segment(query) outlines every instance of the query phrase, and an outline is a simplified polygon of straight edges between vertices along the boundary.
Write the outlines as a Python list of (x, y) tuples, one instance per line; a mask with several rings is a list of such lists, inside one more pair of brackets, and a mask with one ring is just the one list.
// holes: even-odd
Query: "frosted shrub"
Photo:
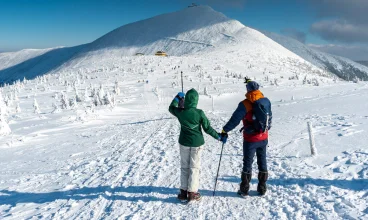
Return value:
[(206, 86), (204, 89), (204, 95), (208, 96), (209, 94), (208, 95), (208, 90)]
[(91, 89), (91, 93), (90, 97), (95, 97), (93, 96), (97, 95), (97, 92), (95, 88), (93, 88)]
[(60, 110), (58, 105), (54, 103), (52, 104), (53, 110), (51, 113), (58, 113), (62, 111)]
[(85, 89), (84, 99), (86, 102), (90, 101), (90, 98), (88, 92), (88, 88)]
[(105, 94), (102, 84), (101, 84), (98, 92), (98, 96), (100, 100), (103, 100), (105, 95)]
[(62, 93), (61, 96), (61, 108), (64, 109), (69, 109), (69, 105), (68, 101), (67, 96), (65, 93)]
[(275, 79), (274, 82), (275, 85), (278, 86), (279, 86), (278, 81), (278, 79)]
[(111, 98), (111, 107), (115, 107), (116, 105), (116, 96), (114, 93), (113, 96)]
[(303, 80), (303, 84), (306, 84), (307, 82), (307, 76), (305, 76), (305, 78)]
[(320, 84), (318, 80), (319, 79), (313, 78), (315, 79), (312, 79), (311, 83), (313, 84), (311, 85), (317, 86), (321, 85)]
[(112, 103), (110, 94), (107, 90), (106, 96), (105, 94), (103, 101), (104, 99), (104, 105), (111, 105)]
[(75, 98), (76, 102), (81, 102), (82, 101), (79, 95), (78, 90), (75, 86), (74, 88), (75, 92)]
[(5, 96), (4, 102), (7, 107), (9, 107), (12, 103), (12, 102), (9, 96)]
[(117, 95), (120, 95), (120, 90), (118, 82), (119, 81), (115, 81), (114, 93)]
[(40, 112), (39, 106), (37, 101), (34, 97), (33, 109), (34, 107), (34, 113), (39, 114)]
[(0, 136), (5, 136), (11, 133), (11, 130), (6, 120), (5, 119), (5, 113), (4, 115), (5, 110), (0, 106)]
[(17, 92), (14, 92), (13, 99), (13, 100), (18, 101), (19, 100)]
[(18, 102), (16, 108), (16, 113), (20, 113), (21, 111), (21, 109)]
[(73, 98), (69, 100), (69, 104), (71, 108), (72, 109), (76, 109), (77, 107), (77, 102), (76, 97), (73, 97)]
[(100, 100), (97, 94), (95, 94), (93, 98), (93, 104), (94, 106), (98, 106), (101, 105)]

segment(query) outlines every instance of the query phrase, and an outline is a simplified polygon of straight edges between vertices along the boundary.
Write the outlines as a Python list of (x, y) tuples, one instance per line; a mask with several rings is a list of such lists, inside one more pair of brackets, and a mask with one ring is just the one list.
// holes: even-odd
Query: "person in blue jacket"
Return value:
[(237, 108), (230, 119), (223, 128), (221, 135), (223, 137), (228, 137), (227, 133), (237, 127), (242, 120), (243, 124), (243, 139), (244, 137), (243, 146), (243, 168), (241, 176), (241, 181), (240, 188), (238, 192), (239, 195), (244, 196), (248, 195), (252, 173), (252, 165), (254, 156), (256, 153), (259, 172), (258, 177), (259, 182), (258, 185), (257, 190), (262, 196), (267, 192), (266, 182), (268, 179), (268, 174), (266, 156), (266, 151), (268, 144), (268, 131), (262, 132), (247, 132), (254, 129), (253, 123), (254, 117), (252, 110), (254, 102), (265, 97), (264, 96), (259, 89), (259, 84), (246, 78), (247, 87), (246, 99), (239, 103)]

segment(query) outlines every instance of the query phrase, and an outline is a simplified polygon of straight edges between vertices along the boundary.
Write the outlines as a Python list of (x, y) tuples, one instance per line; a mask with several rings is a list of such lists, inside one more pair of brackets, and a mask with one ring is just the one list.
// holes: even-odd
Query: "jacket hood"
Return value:
[(254, 90), (256, 91), (247, 92), (245, 96), (246, 96), (247, 99), (253, 103), (254, 102), (262, 98), (264, 98), (264, 95), (262, 94), (260, 90)]
[(196, 108), (198, 103), (199, 97), (198, 92), (194, 89), (192, 89), (188, 91), (185, 96), (184, 104), (185, 108)]

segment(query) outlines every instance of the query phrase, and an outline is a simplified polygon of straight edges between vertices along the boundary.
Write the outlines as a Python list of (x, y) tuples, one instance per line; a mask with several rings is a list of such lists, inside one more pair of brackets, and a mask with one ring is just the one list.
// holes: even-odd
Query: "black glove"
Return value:
[(227, 141), (228, 136), (227, 131), (226, 133), (223, 129), (221, 133), (218, 133), (219, 137), (219, 140), (225, 144)]

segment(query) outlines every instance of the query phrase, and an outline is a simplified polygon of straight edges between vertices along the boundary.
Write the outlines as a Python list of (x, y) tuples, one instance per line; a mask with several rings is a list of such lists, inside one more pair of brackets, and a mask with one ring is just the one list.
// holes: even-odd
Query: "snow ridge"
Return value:
[(298, 55), (307, 61), (319, 67), (331, 72), (341, 78), (345, 80), (352, 80), (356, 78), (366, 81), (368, 80), (368, 67), (362, 65), (349, 59), (329, 54), (315, 50), (300, 42), (294, 39), (274, 33), (263, 31), (265, 35), (294, 53)]

